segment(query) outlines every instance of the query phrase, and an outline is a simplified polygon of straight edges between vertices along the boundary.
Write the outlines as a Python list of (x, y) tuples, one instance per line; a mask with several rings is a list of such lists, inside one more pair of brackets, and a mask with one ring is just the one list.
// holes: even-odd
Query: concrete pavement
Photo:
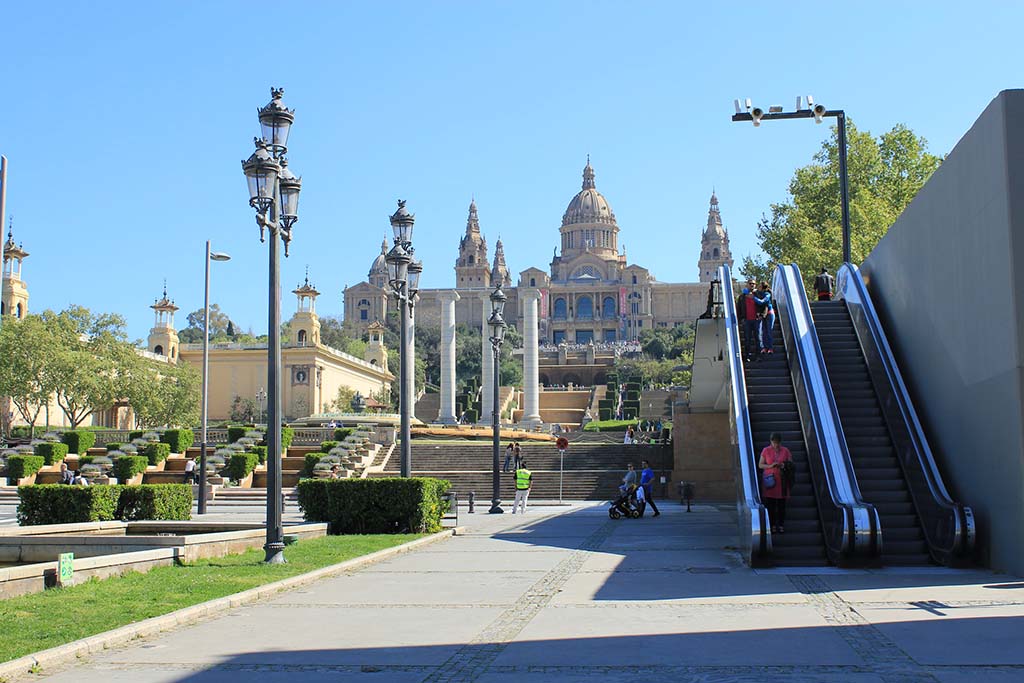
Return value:
[(851, 681), (867, 683), (906, 681), (1024, 681), (1024, 581), (991, 573), (930, 568), (870, 571), (746, 569), (736, 556), (733, 512), (700, 506), (691, 515), (666, 500), (660, 519), (610, 521), (603, 506), (533, 507), (527, 515), (459, 515), (467, 533), (369, 567), (282, 594), (264, 605), (240, 607), (222, 616), (114, 650), (67, 669), (34, 677), (57, 683), (284, 681), (358, 680), (405, 683), (463, 681), (491, 683), (610, 680), (625, 681)]

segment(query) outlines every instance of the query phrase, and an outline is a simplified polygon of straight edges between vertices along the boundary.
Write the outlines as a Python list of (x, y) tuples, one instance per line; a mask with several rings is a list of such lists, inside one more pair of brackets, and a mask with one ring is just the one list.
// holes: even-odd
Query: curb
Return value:
[(125, 644), (129, 641), (154, 635), (173, 628), (191, 624), (237, 607), (252, 603), (281, 592), (306, 585), (317, 580), (369, 565), (464, 532), (463, 527), (456, 527), (399, 545), (339, 563), (178, 610), (28, 655), (0, 664), (0, 682), (40, 672), (43, 667), (60, 665), (85, 656)]

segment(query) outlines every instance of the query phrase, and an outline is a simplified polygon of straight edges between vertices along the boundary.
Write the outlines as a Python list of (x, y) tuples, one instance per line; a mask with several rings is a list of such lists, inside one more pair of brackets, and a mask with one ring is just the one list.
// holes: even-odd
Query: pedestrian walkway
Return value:
[(735, 550), (735, 513), (727, 508), (698, 507), (691, 513), (667, 501), (659, 519), (609, 521), (604, 506), (592, 504), (530, 509), (527, 515), (460, 515), (467, 533), (363, 569), (282, 594), (264, 604), (242, 607), (196, 625), (132, 643), (43, 678), (54, 683), (187, 683), (312, 681), (538, 683), (542, 681), (798, 681), (876, 683), (902, 681), (1024, 681), (1024, 581), (984, 572), (932, 568), (867, 571), (792, 568), (753, 571), (741, 565)]

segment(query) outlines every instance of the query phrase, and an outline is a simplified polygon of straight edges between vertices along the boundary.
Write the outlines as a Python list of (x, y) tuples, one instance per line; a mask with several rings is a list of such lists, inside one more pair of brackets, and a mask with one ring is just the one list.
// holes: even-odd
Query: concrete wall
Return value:
[(736, 488), (735, 471), (730, 442), (729, 413), (691, 412), (677, 406), (673, 419), (673, 444), (674, 456), (672, 476), (672, 482), (693, 482), (695, 486), (695, 500), (702, 503), (715, 502), (734, 502), (736, 498)]
[(1001, 92), (962, 139), (861, 267), (888, 337), (893, 346), (952, 496), (974, 508), (979, 536), (979, 561), (1001, 570), (1024, 574), (1024, 420), (1022, 414), (1024, 255), (1024, 90)]

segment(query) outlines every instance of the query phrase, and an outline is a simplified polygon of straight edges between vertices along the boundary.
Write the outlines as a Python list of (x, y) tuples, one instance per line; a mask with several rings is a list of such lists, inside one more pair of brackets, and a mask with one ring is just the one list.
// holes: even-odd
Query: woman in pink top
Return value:
[(784, 485), (784, 463), (792, 463), (792, 457), (789, 449), (781, 445), (782, 440), (780, 433), (772, 433), (770, 437), (771, 444), (762, 450), (759, 460), (759, 468), (761, 472), (762, 494), (768, 510), (772, 533), (784, 533), (784, 528), (786, 501), (790, 494), (788, 486)]

